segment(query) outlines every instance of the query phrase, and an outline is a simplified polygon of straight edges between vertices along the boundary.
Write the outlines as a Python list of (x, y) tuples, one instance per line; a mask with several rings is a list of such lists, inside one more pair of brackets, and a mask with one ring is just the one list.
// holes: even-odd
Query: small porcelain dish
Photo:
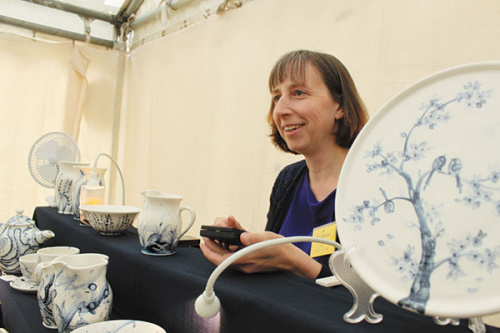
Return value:
[(140, 212), (140, 208), (131, 206), (115, 205), (83, 205), (79, 208), (85, 213), (91, 227), (99, 232), (103, 235), (119, 235), (130, 227)]
[(96, 323), (81, 327), (73, 331), (72, 333), (111, 333), (109, 332), (118, 333), (166, 333), (166, 331), (159, 326), (155, 324), (147, 322), (135, 320), (110, 320), (112, 321), (107, 321)]

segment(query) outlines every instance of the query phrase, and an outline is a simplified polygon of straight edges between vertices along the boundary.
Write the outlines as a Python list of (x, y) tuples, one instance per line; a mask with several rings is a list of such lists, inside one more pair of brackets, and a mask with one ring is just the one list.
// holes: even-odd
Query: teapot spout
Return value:
[(53, 231), (49, 230), (43, 230), (41, 233), (41, 241), (43, 242), (54, 237), (55, 237), (55, 233)]

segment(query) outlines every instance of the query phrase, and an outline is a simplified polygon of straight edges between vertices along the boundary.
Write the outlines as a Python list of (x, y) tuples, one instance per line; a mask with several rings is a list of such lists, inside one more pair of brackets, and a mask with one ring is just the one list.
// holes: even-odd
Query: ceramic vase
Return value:
[[(142, 248), (141, 252), (148, 255), (164, 256), (175, 254), (179, 239), (185, 234), (194, 223), (196, 216), (194, 211), (191, 207), (185, 206), (181, 207), (180, 203), (183, 197), (179, 195), (170, 194), (166, 194), (153, 190), (149, 190), (142, 193), (143, 197), (143, 206), (139, 217), (138, 228), (139, 238)], [(182, 219), (181, 215), (182, 211), (190, 211), (190, 220), (182, 230)]]
[[(82, 186), (89, 184), (90, 180), (92, 179), (93, 167), (80, 167), (76, 166), (74, 167), (77, 171), (78, 175), (72, 186), (72, 205), (73, 215), (74, 219), (79, 221), (81, 213), (79, 209)], [(104, 176), (107, 169), (102, 168), (98, 168), (97, 170), (96, 180), (97, 184), (92, 185), (104, 186)]]
[(72, 187), (73, 183), (79, 174), (77, 169), (74, 168), (74, 166), (81, 167), (88, 166), (88, 164), (71, 162), (60, 161), (58, 162), (59, 170), (55, 180), (55, 202), (57, 206), (59, 214), (73, 214), (71, 197), (72, 195)]

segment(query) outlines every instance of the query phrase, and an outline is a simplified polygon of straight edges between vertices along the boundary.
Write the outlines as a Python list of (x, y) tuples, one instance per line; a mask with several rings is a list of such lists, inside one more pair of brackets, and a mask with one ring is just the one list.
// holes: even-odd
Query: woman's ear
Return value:
[(335, 119), (338, 119), (336, 120), (343, 118), (344, 114), (344, 112), (342, 108), (338, 107), (338, 108), (335, 112)]

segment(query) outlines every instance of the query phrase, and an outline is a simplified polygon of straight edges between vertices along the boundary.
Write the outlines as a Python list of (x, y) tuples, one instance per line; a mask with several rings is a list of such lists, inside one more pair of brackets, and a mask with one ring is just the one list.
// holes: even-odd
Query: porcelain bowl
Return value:
[(99, 232), (103, 235), (119, 235), (130, 227), (140, 212), (140, 208), (132, 206), (114, 205), (81, 205), (79, 209), (85, 213), (91, 227)]
[(71, 332), (74, 333), (106, 333), (110, 332), (117, 333), (165, 333), (167, 332), (158, 325), (147, 322), (135, 320), (110, 320), (112, 321), (107, 321), (96, 323), (81, 327)]

